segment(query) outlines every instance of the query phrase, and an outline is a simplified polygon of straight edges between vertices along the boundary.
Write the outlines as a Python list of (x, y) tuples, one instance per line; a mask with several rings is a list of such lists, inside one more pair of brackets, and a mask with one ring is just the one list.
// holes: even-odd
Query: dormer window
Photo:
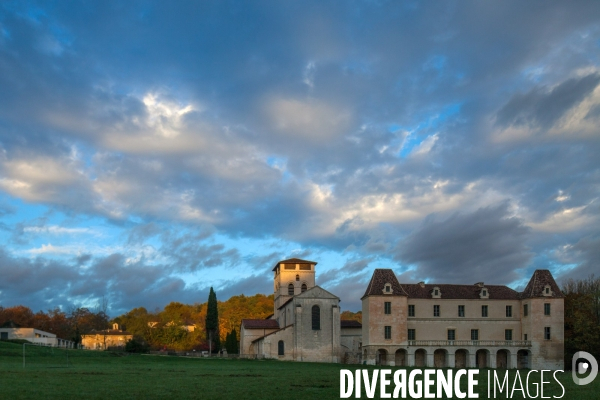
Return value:
[(386, 283), (384, 286), (383, 293), (386, 294), (392, 294), (393, 292), (393, 288), (392, 290), (391, 285), (390, 283)]
[(488, 292), (487, 288), (482, 288), (480, 292), (480, 297), (481, 299), (485, 299), (489, 298), (489, 290)]
[(434, 287), (431, 293), (432, 293), (432, 298), (441, 298), (441, 291), (439, 287)]
[(546, 297), (552, 296), (552, 291), (550, 285), (546, 285), (543, 290), (543, 296), (548, 296)]

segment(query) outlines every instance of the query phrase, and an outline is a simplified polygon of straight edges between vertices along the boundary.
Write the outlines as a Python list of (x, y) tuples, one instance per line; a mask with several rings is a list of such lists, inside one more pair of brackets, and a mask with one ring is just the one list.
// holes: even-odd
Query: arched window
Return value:
[(296, 281), (299, 281), (300, 279), (299, 275), (297, 273), (296, 277)]
[(284, 341), (282, 340), (281, 339), (278, 343), (278, 354), (279, 356), (283, 356), (284, 354)]
[(294, 286), (291, 282), (288, 286), (288, 295), (292, 295), (293, 297), (294, 293)]
[(312, 308), (312, 330), (320, 330), (320, 310), (319, 306), (315, 305)]
[(301, 292), (303, 293), (307, 290), (307, 286), (306, 284), (302, 284), (301, 288)]

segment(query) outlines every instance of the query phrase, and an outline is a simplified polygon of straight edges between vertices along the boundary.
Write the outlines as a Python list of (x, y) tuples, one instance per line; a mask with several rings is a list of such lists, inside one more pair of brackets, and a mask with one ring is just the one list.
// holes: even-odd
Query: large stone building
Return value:
[(470, 285), (426, 284), (400, 284), (391, 269), (376, 269), (362, 299), (362, 345), (363, 359), (369, 364), (408, 366), (451, 367), (564, 369), (564, 299), (562, 293), (548, 270), (536, 270), (524, 291), (520, 293), (505, 286), (487, 285), (482, 282)]
[(524, 291), (518, 292), (506, 286), (485, 284), (481, 282), (471, 285), (429, 284), (400, 284), (392, 269), (376, 269), (362, 298), (362, 324), (352, 321), (340, 321), (339, 298), (315, 284), (315, 262), (293, 258), (279, 262), (273, 267), (274, 279), (274, 313), (266, 319), (243, 319), (240, 331), (240, 355), (249, 357), (299, 361), (361, 363), (400, 366), (563, 369), (564, 359), (564, 314), (563, 295), (548, 270), (536, 270)]
[(293, 258), (279, 262), (273, 267), (274, 279), (274, 314), (265, 320), (247, 319), (242, 320), (240, 332), (240, 355), (262, 358), (274, 358), (284, 360), (321, 362), (341, 362), (341, 330), (339, 304), (339, 298), (315, 284), (315, 270), (316, 262)]

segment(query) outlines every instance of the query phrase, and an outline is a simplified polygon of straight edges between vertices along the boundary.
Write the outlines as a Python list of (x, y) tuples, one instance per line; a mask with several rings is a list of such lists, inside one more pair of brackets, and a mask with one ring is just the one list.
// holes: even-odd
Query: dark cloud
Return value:
[(523, 221), (510, 215), (507, 202), (497, 206), (483, 208), (469, 214), (456, 214), (438, 223), (433, 215), (419, 228), (398, 245), (396, 259), (406, 264), (414, 264), (418, 266), (418, 274), (423, 279), (429, 279), (435, 282), (452, 283), (467, 283), (482, 281), (499, 284), (506, 284), (519, 277), (518, 270), (527, 266), (532, 256), (526, 240), (530, 234), (530, 229), (523, 225)]
[[(0, 301), (14, 301), (31, 289), (30, 304), (61, 303), (110, 294), (116, 308), (164, 303), (170, 296), (183, 301), (205, 301), (209, 284), (221, 285), (223, 295), (272, 290), (268, 270), (278, 259), (290, 256), (316, 259), (326, 251), (339, 255), (339, 266), (316, 276), (332, 293), (344, 293), (343, 300), (361, 295), (375, 261), (397, 269), (402, 278), (507, 282), (523, 278), (518, 271), (547, 266), (562, 245), (575, 243), (571, 254), (578, 271), (587, 271), (594, 254), (590, 247), (597, 230), (600, 173), (598, 133), (600, 101), (595, 96), (599, 81), (600, 2), (449, 2), (433, 4), (382, 2), (284, 2), (269, 4), (235, 2), (102, 2), (87, 4), (33, 2), (1, 2), (0, 11), (0, 233), (7, 244), (3, 254), (13, 286), (1, 289)], [(19, 258), (34, 248), (82, 243), (76, 235), (60, 239), (24, 229), (52, 225), (59, 214), (76, 227), (99, 223), (101, 232), (75, 253), (51, 258)], [(239, 269), (250, 278), (239, 282), (227, 272)], [(567, 124), (556, 124), (575, 109), (582, 112)], [(505, 138), (496, 132), (514, 128), (518, 133)], [(178, 275), (196, 277), (191, 280), (211, 283), (191, 285)], [(21, 283), (30, 274), (40, 281)]]
[(538, 125), (543, 128), (549, 128), (569, 110), (574, 106), (579, 103), (595, 89), (600, 81), (600, 74), (594, 73), (583, 77), (566, 80), (550, 90), (538, 87), (534, 88), (527, 93), (514, 95), (504, 107), (498, 112), (496, 122), (501, 125)]

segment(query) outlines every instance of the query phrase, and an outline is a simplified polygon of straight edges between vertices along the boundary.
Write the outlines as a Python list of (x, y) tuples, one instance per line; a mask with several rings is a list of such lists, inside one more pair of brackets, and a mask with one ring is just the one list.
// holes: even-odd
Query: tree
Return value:
[(239, 350), (238, 349), (237, 333), (235, 329), (235, 327), (232, 331), (227, 334), (227, 336), (225, 346), (228, 354), (237, 354)]
[(583, 280), (570, 280), (565, 283), (563, 287), (563, 291), (565, 295), (564, 305), (565, 325), (565, 357), (566, 365), (570, 365), (572, 356), (578, 351), (584, 351), (588, 352), (597, 358), (600, 358), (600, 278), (595, 278), (593, 275), (588, 278)]
[(211, 286), (208, 299), (207, 312), (205, 323), (205, 327), (207, 336), (207, 340), (213, 344), (212, 351), (215, 352), (219, 350), (220, 346), (219, 328), (218, 307), (217, 298), (215, 292)]

